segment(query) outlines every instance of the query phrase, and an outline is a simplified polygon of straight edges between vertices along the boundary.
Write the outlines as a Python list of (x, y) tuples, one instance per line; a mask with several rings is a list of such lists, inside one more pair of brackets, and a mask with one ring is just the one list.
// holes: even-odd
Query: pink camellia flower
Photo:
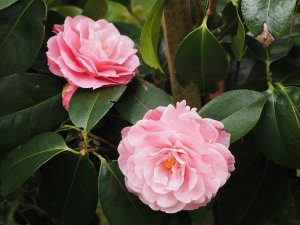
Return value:
[(228, 149), (231, 135), (222, 130), (224, 125), (221, 122), (211, 119), (202, 118), (197, 114), (196, 109), (186, 106), (186, 102), (182, 101), (174, 106), (170, 105), (166, 107), (159, 107), (146, 113), (143, 119), (139, 121), (134, 125), (123, 129), (122, 134), (122, 140), (119, 145), (118, 149), (120, 156), (118, 160), (119, 166), (122, 172), (125, 176), (125, 183), (129, 191), (138, 196), (144, 203), (148, 205), (154, 210), (161, 210), (168, 213), (173, 213), (183, 210), (192, 210), (205, 205), (215, 196), (219, 188), (224, 185), (234, 168), (234, 157)]
[(50, 38), (47, 43), (48, 49), (47, 55), (49, 68), (51, 72), (59, 76), (66, 78), (69, 83), (82, 88), (91, 88), (95, 89), (104, 86), (113, 86), (128, 83), (137, 72), (137, 68), (140, 64), (139, 60), (135, 53), (138, 51), (134, 47), (134, 42), (126, 36), (120, 34), (114, 25), (103, 19), (95, 21), (83, 16), (77, 16), (73, 18), (67, 17), (63, 25), (55, 25), (54, 28), (56, 35)]
[(63, 87), (62, 96), (62, 102), (64, 107), (68, 112), (70, 101), (72, 96), (78, 88), (78, 87), (69, 83), (67, 84)]

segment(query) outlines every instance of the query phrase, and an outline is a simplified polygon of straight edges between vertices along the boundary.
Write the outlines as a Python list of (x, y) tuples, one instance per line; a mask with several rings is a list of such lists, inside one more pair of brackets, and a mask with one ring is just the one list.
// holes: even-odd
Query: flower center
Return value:
[(177, 162), (175, 158), (173, 157), (170, 158), (164, 161), (163, 165), (170, 171), (172, 167), (176, 164), (177, 164)]

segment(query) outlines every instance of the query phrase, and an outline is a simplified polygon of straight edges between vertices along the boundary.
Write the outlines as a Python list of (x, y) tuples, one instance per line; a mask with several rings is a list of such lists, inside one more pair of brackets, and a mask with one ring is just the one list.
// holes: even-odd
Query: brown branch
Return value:
[(186, 87), (182, 87), (178, 82), (176, 76), (176, 72), (174, 66), (174, 61), (177, 49), (182, 40), (193, 30), (193, 26), (190, 5), (190, 0), (168, 0), (166, 4), (164, 9), (163, 22), (163, 26), (165, 42), (167, 53), (169, 72), (172, 91), (172, 94), (175, 102), (185, 99), (190, 106), (200, 109), (201, 105), (201, 99), (199, 90), (197, 84), (191, 84)]

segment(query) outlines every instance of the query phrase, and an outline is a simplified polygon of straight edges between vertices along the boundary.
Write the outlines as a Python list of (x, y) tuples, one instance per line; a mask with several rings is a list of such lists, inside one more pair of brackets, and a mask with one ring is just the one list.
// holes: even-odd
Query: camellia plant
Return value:
[(300, 20), (299, 0), (71, 0), (0, 0), (0, 224), (11, 225), (240, 225), (294, 225), (300, 223)]

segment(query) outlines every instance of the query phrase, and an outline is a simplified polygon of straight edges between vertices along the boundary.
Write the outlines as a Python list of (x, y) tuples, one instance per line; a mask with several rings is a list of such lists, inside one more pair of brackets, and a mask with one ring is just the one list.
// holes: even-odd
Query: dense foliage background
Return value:
[[(113, 1), (99, 0), (0, 0), (0, 153), (1, 171), (0, 224), (15, 225), (19, 224), (48, 225), (62, 224), (67, 225), (187, 225), (191, 224), (240, 225), (284, 225), (300, 223), (300, 181), (297, 172), (300, 165), (300, 21), (299, 0), (221, 0), (217, 2), (216, 10), (211, 16), (205, 16), (209, 1), (163, 0), (117, 0)], [(209, 205), (193, 211), (184, 211), (174, 214), (168, 214), (152, 210), (127, 191), (116, 161), (118, 157), (117, 147), (121, 137), (121, 129), (140, 120), (149, 109), (170, 104), (183, 98), (174, 86), (174, 78), (185, 91), (188, 103), (199, 108), (201, 116), (220, 120), (232, 137), (230, 149), (236, 158), (236, 169), (227, 183)], [(65, 80), (51, 74), (46, 61), (47, 41), (53, 34), (53, 24), (63, 24), (65, 17), (83, 14), (95, 20), (104, 18), (114, 23), (121, 33), (133, 39), (142, 64), (139, 68), (140, 75), (127, 85), (95, 90), (78, 90), (72, 98), (68, 113), (62, 106), (61, 93)], [(174, 55), (168, 50), (178, 30), (171, 30), (182, 22), (173, 19), (167, 16), (173, 5), (186, 5), (187, 1), (192, 14), (191, 33), (185, 37)], [(159, 25), (164, 12), (164, 33)], [(219, 88), (221, 95), (213, 99)]]

